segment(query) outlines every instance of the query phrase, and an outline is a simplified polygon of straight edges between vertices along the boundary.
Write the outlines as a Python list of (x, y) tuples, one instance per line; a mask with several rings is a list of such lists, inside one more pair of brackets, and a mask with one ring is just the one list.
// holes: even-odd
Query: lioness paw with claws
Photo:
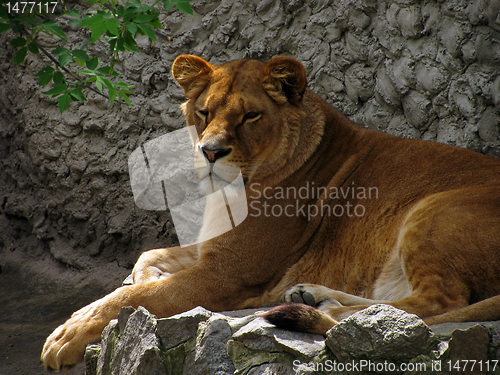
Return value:
[(86, 345), (90, 343), (99, 341), (102, 331), (108, 322), (102, 320), (99, 316), (99, 300), (74, 313), (70, 319), (56, 329), (47, 339), (42, 351), (41, 360), (45, 368), (59, 371), (77, 364), (83, 360)]

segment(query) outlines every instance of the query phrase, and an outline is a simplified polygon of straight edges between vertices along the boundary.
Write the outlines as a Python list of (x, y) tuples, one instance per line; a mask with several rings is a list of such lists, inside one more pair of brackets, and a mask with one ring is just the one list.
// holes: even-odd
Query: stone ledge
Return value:
[[(166, 319), (157, 319), (145, 309), (122, 308), (117, 320), (112, 321), (103, 332), (101, 344), (88, 345), (85, 358), (87, 375), (130, 375), (231, 374), (268, 375), (343, 373), (368, 373), (362, 371), (330, 372), (335, 363), (341, 370), (346, 363), (361, 365), (386, 367), (386, 373), (413, 374), (435, 374), (440, 367), (461, 360), (489, 361), (491, 368), (500, 357), (500, 322), (462, 323), (449, 323), (428, 327), (416, 316), (386, 305), (374, 305), (344, 320), (328, 332), (326, 339), (322, 336), (278, 329), (254, 314), (266, 308), (214, 313), (200, 307)], [(411, 371), (398, 371), (402, 363), (412, 366)], [(496, 371), (490, 373), (500, 373), (497, 365)], [(468, 371), (455, 371), (461, 374)]]

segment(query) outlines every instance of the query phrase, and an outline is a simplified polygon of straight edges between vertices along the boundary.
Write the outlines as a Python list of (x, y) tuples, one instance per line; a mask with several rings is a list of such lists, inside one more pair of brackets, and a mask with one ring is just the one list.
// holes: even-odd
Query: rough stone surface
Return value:
[(157, 320), (148, 311), (141, 307), (133, 312), (129, 311), (119, 315), (118, 322), (113, 322), (108, 326), (103, 334), (103, 341), (107, 345), (103, 345), (98, 357), (96, 371), (96, 375), (119, 374), (141, 375), (139, 374), (162, 375), (167, 374), (160, 355), (160, 342), (156, 334), (156, 330)]
[[(7, 333), (0, 338), (0, 347), (6, 348), (0, 367), (10, 374), (35, 373), (39, 368), (39, 352), (45, 337), (75, 310), (119, 286), (142, 251), (178, 244), (169, 211), (143, 211), (134, 205), (127, 168), (127, 156), (141, 144), (182, 126), (183, 120), (179, 106), (184, 97), (169, 73), (172, 60), (181, 53), (197, 54), (216, 64), (239, 58), (267, 59), (279, 54), (297, 57), (306, 65), (311, 89), (350, 118), (370, 128), (385, 131), (402, 137), (419, 138), (465, 147), (494, 156), (500, 156), (499, 124), (500, 92), (500, 4), (497, 0), (453, 0), (395, 1), (323, 0), (319, 1), (193, 0), (194, 16), (172, 11), (162, 16), (163, 32), (170, 37), (150, 46), (144, 38), (139, 41), (140, 56), (123, 52), (115, 66), (126, 82), (136, 85), (132, 108), (115, 104), (111, 109), (103, 98), (90, 93), (88, 102), (71, 104), (62, 116), (56, 102), (40, 93), (34, 74), (49, 62), (40, 55), (30, 55), (20, 67), (10, 62), (14, 49), (7, 43), (8, 33), (1, 33), (0, 86), (0, 268), (0, 301), (0, 327)], [(84, 30), (66, 28), (73, 46), (82, 46)], [(96, 44), (89, 47), (106, 63), (109, 58), (106, 45)], [(43, 36), (39, 42), (49, 50), (57, 46), (58, 40)], [(35, 333), (32, 326), (19, 328), (28, 321), (40, 328)], [(22, 304), (8, 304), (3, 301), (26, 301)], [(70, 2), (80, 8), (84, 3)], [(31, 355), (26, 361), (26, 349)]]
[(196, 338), (196, 342), (194, 350), (187, 354), (184, 369), (184, 374), (217, 375), (230, 375), (234, 374), (235, 368), (229, 357), (225, 347), (227, 342), (231, 337), (232, 331), (228, 322), (228, 318), (220, 314), (213, 314), (207, 321), (200, 324)]
[(268, 351), (270, 352), (278, 350), (287, 352), (297, 357), (302, 357), (308, 359), (312, 359), (325, 349), (324, 338), (320, 335), (314, 335), (305, 333), (282, 330), (277, 330), (275, 326), (260, 319), (255, 319), (238, 330), (233, 336), (234, 340), (243, 344), (249, 349), (259, 351)]
[(356, 359), (373, 359), (395, 361), (407, 361), (421, 354), (428, 354), (431, 350), (436, 348), (436, 339), (428, 327), (422, 320), (415, 315), (407, 313), (388, 305), (374, 305), (366, 309), (352, 315), (333, 327), (327, 334), (326, 344), (338, 358), (343, 360)]
[[(375, 305), (344, 320), (328, 332), (326, 340), (321, 336), (278, 329), (257, 316), (262, 309), (252, 309), (220, 313), (210, 313), (200, 307), (171, 318), (156, 319), (140, 307), (138, 311), (128, 308), (122, 309), (117, 321), (111, 322), (103, 333), (101, 345), (88, 345), (86, 356), (87, 375), (109, 374), (118, 375), (147, 375), (151, 374), (186, 375), (196, 374), (295, 375), (392, 373), (409, 375), (416, 374), (457, 373), (484, 373), (470, 368), (472, 360), (494, 363), (500, 349), (500, 322), (466, 323), (447, 323), (431, 327), (432, 331), (417, 317), (386, 305)], [(186, 334), (176, 347), (164, 348), (159, 337), (167, 335), (164, 324), (168, 324), (173, 336), (180, 334), (175, 331), (182, 328)], [(469, 360), (469, 370), (460, 362), (462, 372), (448, 366), (462, 360)], [(345, 368), (346, 364), (355, 364), (358, 368), (350, 371)], [(369, 370), (369, 364), (389, 370)], [(131, 372), (130, 365), (133, 361), (137, 362), (136, 369)], [(123, 361), (123, 355), (131, 353), (130, 359)], [(401, 364), (406, 364), (407, 371), (401, 371)], [(139, 329), (144, 337), (138, 339)], [(132, 323), (140, 328), (129, 328)], [(156, 347), (151, 346), (151, 342), (156, 342)], [(148, 358), (148, 353), (156, 354)], [(163, 332), (158, 328), (163, 325)]]
[(205, 321), (211, 317), (212, 313), (209, 311), (200, 307), (194, 309), (165, 319), (159, 319), (157, 327), (157, 332), (162, 344), (163, 348), (167, 350), (176, 347), (194, 337), (199, 323)]
[[(490, 341), (488, 330), (481, 325), (475, 325), (465, 330), (455, 330), (452, 334), (446, 350), (441, 357), (443, 362), (448, 361), (453, 364), (460, 363), (464, 363), (467, 361), (486, 364), (488, 361), (488, 348)], [(477, 368), (475, 369), (470, 366), (464, 367), (466, 366), (453, 367), (452, 365), (450, 373), (457, 374), (473, 374), (480, 373)]]

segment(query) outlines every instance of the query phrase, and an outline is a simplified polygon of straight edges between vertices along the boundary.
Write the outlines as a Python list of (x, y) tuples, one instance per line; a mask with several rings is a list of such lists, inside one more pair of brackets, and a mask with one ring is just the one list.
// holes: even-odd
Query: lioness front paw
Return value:
[(70, 319), (56, 329), (47, 339), (44, 345), (41, 356), (41, 360), (45, 368), (59, 371), (74, 366), (83, 360), (85, 351), (86, 345), (90, 343), (99, 341), (102, 332), (107, 323), (100, 318), (96, 304), (99, 300), (74, 313)]
[(324, 286), (313, 284), (299, 284), (285, 291), (284, 302), (290, 303), (294, 302), (297, 303), (301, 303), (321, 309), (326, 307), (330, 308), (343, 305), (332, 297), (333, 290)]

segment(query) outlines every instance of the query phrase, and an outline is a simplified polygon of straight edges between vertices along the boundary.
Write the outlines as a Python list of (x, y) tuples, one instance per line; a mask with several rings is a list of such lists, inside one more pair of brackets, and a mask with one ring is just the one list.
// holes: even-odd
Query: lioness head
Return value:
[(195, 142), (195, 151), (196, 157), (205, 159), (210, 165), (206, 173), (211, 173), (226, 181), (234, 179), (235, 170), (227, 167), (235, 164), (241, 170), (245, 183), (251, 179), (263, 181), (276, 174), (293, 158), (299, 143), (300, 124), (303, 117), (302, 101), (307, 81), (305, 69), (299, 61), (286, 57), (277, 57), (265, 63), (254, 60), (237, 60), (218, 66), (214, 66), (201, 58), (190, 55), (180, 55), (173, 63), (172, 72), (175, 79), (184, 90), (187, 100), (182, 107), (188, 126), (195, 125), (199, 137)]

